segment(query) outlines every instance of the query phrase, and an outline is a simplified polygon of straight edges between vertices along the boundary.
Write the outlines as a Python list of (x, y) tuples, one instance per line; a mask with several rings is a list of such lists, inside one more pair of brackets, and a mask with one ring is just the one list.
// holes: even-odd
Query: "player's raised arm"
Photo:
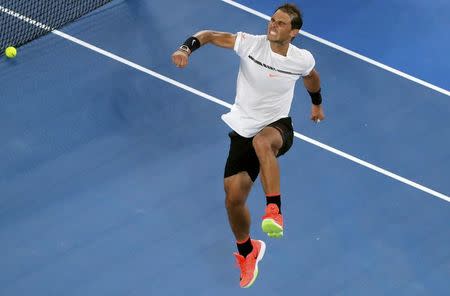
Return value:
[(220, 47), (233, 49), (236, 39), (236, 35), (231, 33), (226, 32), (222, 32), (207, 30), (197, 32), (197, 33), (187, 39), (172, 55), (172, 60), (174, 64), (178, 67), (185, 67), (188, 63), (189, 55), (201, 46), (210, 43)]

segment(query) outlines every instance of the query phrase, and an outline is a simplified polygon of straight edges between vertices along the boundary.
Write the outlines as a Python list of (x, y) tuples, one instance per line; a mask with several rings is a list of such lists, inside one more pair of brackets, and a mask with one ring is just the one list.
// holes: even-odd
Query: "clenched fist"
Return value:
[(178, 67), (182, 68), (188, 65), (189, 55), (186, 51), (181, 50), (176, 50), (172, 55), (172, 62)]

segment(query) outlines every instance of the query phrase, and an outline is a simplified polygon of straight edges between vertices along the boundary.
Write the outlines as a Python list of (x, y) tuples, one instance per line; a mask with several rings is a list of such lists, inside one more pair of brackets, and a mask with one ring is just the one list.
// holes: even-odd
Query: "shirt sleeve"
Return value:
[(244, 32), (238, 32), (236, 35), (236, 39), (234, 47), (234, 51), (241, 57), (246, 57), (254, 46), (258, 44), (258, 43), (261, 39), (261, 36), (252, 35)]
[(315, 66), (315, 60), (313, 56), (309, 51), (305, 50), (304, 51), (305, 66), (304, 70), (305, 69), (302, 74), (303, 78), (304, 76), (308, 76), (314, 68)]

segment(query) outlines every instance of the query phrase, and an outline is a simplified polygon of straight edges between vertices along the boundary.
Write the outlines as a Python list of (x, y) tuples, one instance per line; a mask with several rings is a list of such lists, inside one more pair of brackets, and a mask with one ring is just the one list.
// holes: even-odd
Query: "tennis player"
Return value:
[(266, 209), (261, 221), (262, 230), (270, 237), (279, 238), (283, 236), (284, 225), (281, 210), (280, 171), (277, 158), (287, 152), (293, 144), (293, 130), (292, 121), (289, 115), (296, 82), (300, 77), (312, 100), (311, 120), (315, 122), (323, 121), (324, 116), (319, 75), (315, 69), (315, 60), (309, 51), (294, 46), (291, 42), (299, 32), (303, 23), (301, 13), (294, 4), (286, 4), (277, 8), (268, 24), (266, 35), (254, 35), (242, 32), (236, 34), (206, 30), (197, 33), (187, 39), (172, 55), (172, 61), (178, 67), (186, 67), (191, 54), (200, 47), (209, 44), (234, 50), (240, 58), (240, 66), (238, 75), (235, 101), (230, 111), (222, 116), (223, 121), (231, 128), (230, 136), (230, 148), (224, 171), (224, 187), (226, 195), (225, 202), (230, 226), (236, 240), (238, 253), (234, 253), (240, 269), (240, 286), (245, 289), (253, 284), (258, 274), (258, 263), (264, 257), (265, 243), (261, 240), (250, 239), (250, 214), (245, 202), (260, 171), (262, 184), (266, 197)]

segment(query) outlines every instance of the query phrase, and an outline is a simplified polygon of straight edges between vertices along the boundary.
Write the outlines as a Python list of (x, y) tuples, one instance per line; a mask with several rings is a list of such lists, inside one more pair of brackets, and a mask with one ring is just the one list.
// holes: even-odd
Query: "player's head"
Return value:
[(300, 11), (295, 4), (291, 4), (287, 3), (277, 8), (269, 21), (267, 35), (269, 41), (284, 43), (284, 42), (293, 40), (296, 35), (297, 35), (303, 24), (302, 16)]

